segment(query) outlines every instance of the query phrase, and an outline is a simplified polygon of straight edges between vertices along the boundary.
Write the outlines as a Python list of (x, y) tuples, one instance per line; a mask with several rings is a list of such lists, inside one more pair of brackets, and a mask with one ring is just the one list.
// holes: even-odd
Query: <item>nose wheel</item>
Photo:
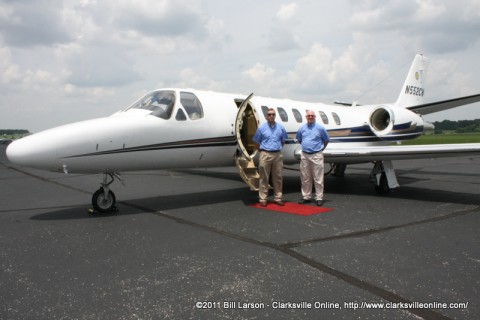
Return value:
[[(92, 199), (92, 203), (93, 209), (89, 209), (89, 213), (92, 214), (99, 212), (100, 213), (117, 212), (118, 210), (115, 205), (116, 201), (116, 198), (114, 194), (109, 188), (110, 184), (112, 184), (115, 177), (119, 178), (121, 181), (121, 177), (117, 174), (113, 174), (109, 173), (108, 174), (104, 174), (103, 183), (101, 183), (101, 187), (93, 194)], [(107, 181), (109, 176), (111, 181)]]
[(106, 193), (105, 191), (103, 187), (99, 189), (93, 194), (92, 200), (92, 204), (95, 211), (103, 213), (111, 212), (115, 212), (118, 211), (115, 205), (116, 201), (116, 199), (114, 193), (110, 190), (109, 189)]

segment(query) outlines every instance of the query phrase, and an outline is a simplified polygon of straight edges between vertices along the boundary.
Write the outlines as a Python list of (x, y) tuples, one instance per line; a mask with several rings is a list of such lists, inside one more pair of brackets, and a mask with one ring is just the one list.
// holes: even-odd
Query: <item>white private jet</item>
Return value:
[(235, 163), (243, 180), (255, 191), (258, 187), (258, 176), (254, 146), (252, 138), (258, 126), (266, 121), (266, 113), (269, 107), (277, 110), (277, 120), (284, 125), (290, 137), (283, 149), (285, 164), (299, 163), (301, 148), (294, 138), (299, 126), (305, 122), (304, 116), (307, 110), (314, 110), (318, 115), (318, 119), (328, 130), (331, 141), (324, 153), (326, 163), (342, 164), (374, 162), (371, 178), (378, 192), (385, 193), (398, 186), (391, 160), (442, 157), (465, 155), (480, 155), (480, 143), (464, 144), (404, 146), (398, 145), (399, 141), (417, 138), (431, 125), (422, 120), (422, 115), (480, 101), (480, 94), (422, 105), (427, 59), (422, 55), (416, 55), (398, 99), (395, 103), (371, 105), (332, 105), (262, 97), (175, 88), (161, 89), (151, 91), (127, 108), (108, 117), (79, 122), (54, 128), (15, 141), (7, 147), (8, 160), (18, 165), (47, 170), (69, 173), (103, 173), (103, 182), (91, 199), (95, 210), (101, 212), (115, 210), (115, 196), (109, 187), (115, 178), (120, 178), (119, 172), (129, 171), (229, 166)]

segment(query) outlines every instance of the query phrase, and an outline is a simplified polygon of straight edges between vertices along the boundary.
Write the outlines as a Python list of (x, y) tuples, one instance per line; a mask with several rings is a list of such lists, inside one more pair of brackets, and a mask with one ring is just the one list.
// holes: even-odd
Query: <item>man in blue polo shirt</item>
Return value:
[(261, 125), (257, 130), (253, 138), (253, 140), (260, 152), (259, 166), (258, 168), (260, 177), (259, 182), (259, 201), (261, 206), (266, 206), (269, 188), (269, 177), (272, 176), (272, 180), (274, 192), (274, 202), (278, 205), (283, 206), (284, 204), (282, 200), (282, 186), (283, 182), (282, 178), (283, 162), (283, 156), (281, 150), (287, 138), (287, 134), (283, 125), (275, 122), (276, 111), (271, 107), (267, 113), (267, 122)]
[(312, 196), (312, 181), (315, 186), (315, 198), (317, 206), (322, 206), (324, 202), (323, 194), (324, 188), (324, 162), (323, 151), (327, 146), (329, 142), (329, 137), (326, 129), (315, 121), (316, 116), (314, 111), (308, 110), (306, 115), (307, 123), (301, 126), (297, 133), (296, 138), (301, 144), (302, 150), (300, 169), (301, 185), (302, 199), (298, 202), (302, 204), (311, 202)]

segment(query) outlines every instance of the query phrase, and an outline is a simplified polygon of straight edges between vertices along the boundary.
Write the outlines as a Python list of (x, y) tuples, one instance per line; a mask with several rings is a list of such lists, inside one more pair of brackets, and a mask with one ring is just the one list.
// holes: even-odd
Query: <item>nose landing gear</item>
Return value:
[[(98, 212), (103, 213), (114, 212), (118, 212), (116, 205), (115, 207), (116, 199), (114, 193), (110, 190), (109, 186), (115, 181), (115, 177), (122, 181), (123, 181), (121, 177), (118, 173), (107, 173), (103, 175), (103, 181), (100, 188), (94, 193), (92, 197), (92, 201), (93, 209), (89, 209), (89, 214), (94, 214)], [(110, 177), (110, 181), (108, 181), (108, 177)]]

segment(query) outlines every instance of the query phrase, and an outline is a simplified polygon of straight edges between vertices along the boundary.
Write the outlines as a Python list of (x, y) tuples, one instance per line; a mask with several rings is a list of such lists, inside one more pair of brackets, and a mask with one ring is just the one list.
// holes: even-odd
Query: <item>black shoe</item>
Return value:
[(276, 204), (280, 206), (284, 206), (285, 205), (283, 201), (279, 200), (281, 201), (274, 201), (275, 203)]
[(317, 200), (316, 202), (317, 206), (324, 206), (322, 205), (326, 202), (323, 200)]
[(312, 203), (311, 202), (311, 201), (312, 200), (303, 198), (299, 201), (297, 202), (300, 204)]

